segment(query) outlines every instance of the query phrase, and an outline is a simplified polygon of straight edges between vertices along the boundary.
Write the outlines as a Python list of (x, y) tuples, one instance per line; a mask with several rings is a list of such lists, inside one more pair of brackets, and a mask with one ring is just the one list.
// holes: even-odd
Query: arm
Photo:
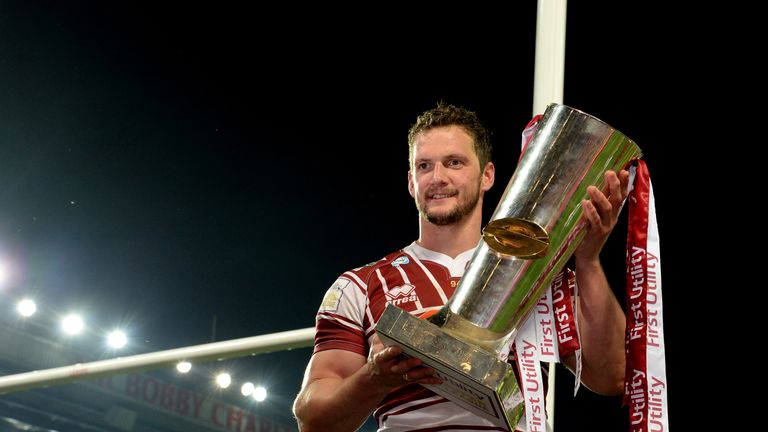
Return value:
[(307, 368), (301, 390), (294, 403), (293, 409), (301, 432), (351, 432), (360, 427), (390, 390), (408, 383), (421, 383), (438, 384), (442, 381), (431, 375), (435, 372), (430, 368), (421, 367), (421, 360), (416, 358), (401, 361), (396, 358), (403, 351), (398, 347), (385, 347), (374, 337), (375, 342), (367, 359), (360, 355), (349, 351), (335, 350), (324, 351), (314, 354)]
[[(625, 367), (624, 332), (626, 319), (623, 311), (609, 286), (599, 259), (599, 253), (617, 221), (621, 206), (627, 195), (629, 172), (621, 171), (618, 176), (612, 170), (605, 173), (607, 190), (605, 194), (593, 186), (587, 189), (591, 199), (582, 201), (584, 216), (589, 224), (584, 239), (574, 254), (576, 261), (576, 275), (579, 288), (578, 315), (582, 349), (582, 377), (584, 384), (597, 393), (611, 395), (620, 394), (623, 390)], [(573, 370), (575, 359), (571, 356), (564, 361)]]

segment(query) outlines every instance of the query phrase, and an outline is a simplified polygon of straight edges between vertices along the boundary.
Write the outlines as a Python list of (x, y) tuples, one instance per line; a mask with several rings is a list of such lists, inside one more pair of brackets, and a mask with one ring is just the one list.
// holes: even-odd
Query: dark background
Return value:
[[(283, 5), (267, 7), (225, 2), (197, 5), (60, 2), (5, 2), (0, 9), (0, 255), (10, 274), (0, 291), (4, 308), (23, 296), (35, 296), (40, 310), (51, 317), (77, 309), (96, 330), (127, 326), (131, 342), (121, 356), (313, 326), (315, 312), (326, 289), (342, 271), (374, 260), (415, 240), (418, 217), (406, 188), (408, 128), (418, 114), (442, 100), (476, 110), (492, 131), (498, 182), (486, 199), (486, 219), (497, 204), (519, 155), (520, 132), (531, 117), (536, 2), (481, 8), (450, 6), (427, 12), (382, 4), (360, 7)], [(673, 233), (682, 228), (680, 214), (686, 203), (674, 198), (680, 160), (671, 150), (688, 138), (667, 126), (676, 101), (686, 98), (695, 36), (678, 28), (680, 15), (644, 5), (599, 6), (570, 2), (568, 15), (564, 103), (599, 117), (635, 140), (644, 151), (653, 182), (662, 241), (669, 398), (673, 422), (680, 408), (678, 376), (683, 373), (680, 283), (682, 243)], [(309, 348), (224, 362), (244, 376), (268, 384), (272, 415), (287, 416), (310, 353)], [(619, 398), (599, 397), (582, 390), (574, 401), (570, 373), (559, 370), (557, 430), (627, 430)], [(605, 266), (618, 295), (622, 297), (624, 225), (619, 227), (604, 251)], [(47, 331), (40, 311), (28, 331)], [(91, 360), (115, 355), (94, 347)]]

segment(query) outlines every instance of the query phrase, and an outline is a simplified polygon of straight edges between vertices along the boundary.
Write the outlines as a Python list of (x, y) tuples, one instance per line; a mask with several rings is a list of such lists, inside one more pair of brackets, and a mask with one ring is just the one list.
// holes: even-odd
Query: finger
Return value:
[(608, 192), (608, 198), (613, 207), (620, 205), (624, 198), (622, 191), (622, 186), (620, 181), (618, 177), (615, 172), (611, 171), (606, 171), (604, 176), (606, 184), (606, 188)]
[(371, 338), (371, 345), (383, 345), (380, 338), (377, 333), (374, 333)]
[(629, 171), (625, 170), (621, 170), (619, 173), (619, 178), (621, 185), (622, 197), (626, 198), (628, 196), (629, 176), (630, 178)]
[(413, 369), (412, 369), (402, 375), (403, 380), (409, 383), (432, 384), (438, 384), (442, 383), (442, 379), (436, 376), (435, 375), (435, 370), (430, 367), (418, 367)]
[(382, 364), (396, 359), (398, 355), (402, 354), (402, 349), (397, 346), (392, 346), (385, 348), (374, 355), (373, 358), (374, 362), (378, 364)]
[(403, 359), (394, 364), (390, 367), (390, 371), (395, 374), (399, 374), (401, 375), (421, 366), (422, 364), (421, 359), (414, 357), (410, 358)]
[(591, 185), (587, 190), (591, 198), (591, 201), (594, 207), (597, 212), (599, 219), (604, 220), (610, 220), (611, 215), (611, 211), (613, 207), (612, 203), (609, 200), (602, 191)]
[(378, 336), (374, 333), (370, 341), (371, 351), (376, 353), (382, 351), (385, 347)]
[(601, 225), (601, 220), (599, 215), (592, 201), (588, 200), (582, 200), (583, 217), (585, 218), (591, 227), (595, 227)]

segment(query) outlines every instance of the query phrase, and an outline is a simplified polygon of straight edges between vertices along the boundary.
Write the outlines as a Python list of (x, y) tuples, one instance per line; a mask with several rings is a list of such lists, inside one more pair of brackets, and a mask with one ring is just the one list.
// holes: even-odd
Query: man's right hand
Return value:
[(367, 362), (368, 373), (372, 381), (393, 388), (411, 383), (428, 384), (441, 384), (443, 380), (434, 375), (434, 369), (423, 365), (422, 360), (418, 358), (401, 356), (402, 348), (395, 346), (385, 347), (378, 336), (374, 334)]

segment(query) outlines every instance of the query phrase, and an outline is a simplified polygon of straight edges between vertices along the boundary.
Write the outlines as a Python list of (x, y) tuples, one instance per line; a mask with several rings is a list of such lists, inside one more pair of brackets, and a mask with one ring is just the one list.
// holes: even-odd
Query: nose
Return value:
[(432, 172), (432, 176), (429, 183), (436, 183), (441, 184), (446, 183), (446, 177), (444, 172), (445, 168), (443, 168), (441, 164), (435, 164)]

